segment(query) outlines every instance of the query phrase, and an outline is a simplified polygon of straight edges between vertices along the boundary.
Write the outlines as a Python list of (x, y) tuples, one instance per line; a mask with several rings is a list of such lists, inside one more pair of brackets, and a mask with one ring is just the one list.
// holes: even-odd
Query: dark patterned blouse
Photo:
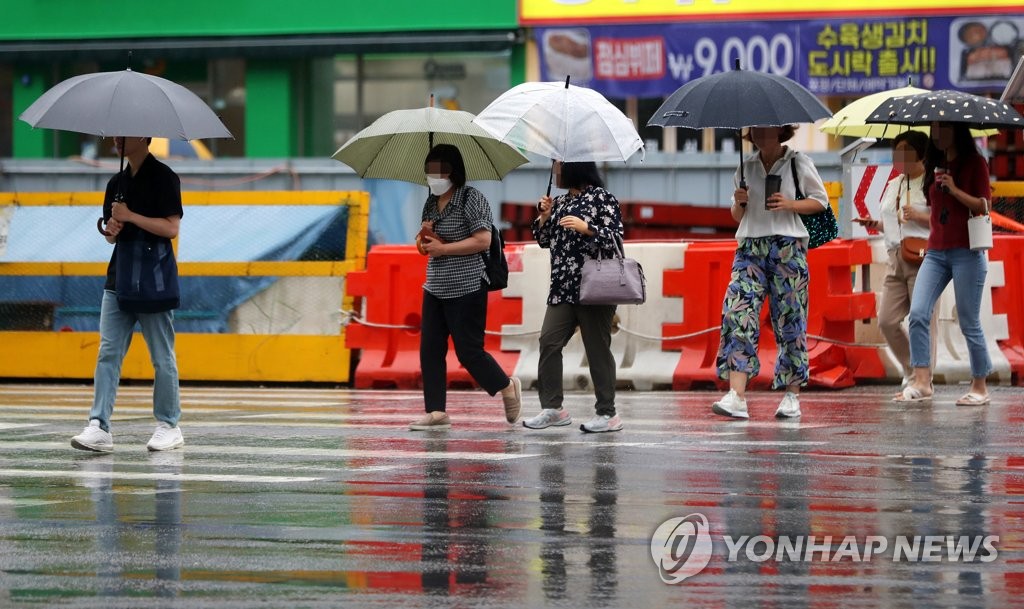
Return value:
[[(600, 250), (602, 256), (612, 257), (616, 250), (615, 239), (623, 236), (620, 206), (616, 198), (602, 187), (591, 186), (574, 195), (567, 194), (556, 197), (552, 201), (553, 210), (549, 219), (543, 226), (539, 226), (539, 218), (534, 220), (532, 228), (534, 236), (541, 248), (550, 248), (551, 260), (551, 272), (548, 304), (578, 303), (583, 262), (588, 258), (595, 258)], [(559, 226), (559, 221), (566, 216), (575, 216), (585, 221), (594, 235), (588, 236), (571, 229)]]

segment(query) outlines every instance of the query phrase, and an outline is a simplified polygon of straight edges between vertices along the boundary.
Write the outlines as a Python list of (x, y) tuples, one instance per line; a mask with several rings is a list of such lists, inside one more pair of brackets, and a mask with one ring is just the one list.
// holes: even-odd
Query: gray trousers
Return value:
[(610, 348), (611, 340), (611, 324), (616, 309), (614, 305), (594, 305), (560, 304), (547, 306), (539, 340), (540, 353), (538, 365), (538, 390), (541, 407), (547, 409), (561, 409), (563, 401), (563, 360), (562, 351), (575, 332), (576, 326), (580, 328), (596, 398), (596, 414), (614, 416), (616, 412), (614, 403), (616, 376), (616, 364)]

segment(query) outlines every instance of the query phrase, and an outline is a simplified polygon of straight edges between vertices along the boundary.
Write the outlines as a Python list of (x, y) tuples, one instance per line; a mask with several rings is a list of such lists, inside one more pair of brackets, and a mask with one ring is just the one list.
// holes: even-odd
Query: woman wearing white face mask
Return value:
[(518, 378), (508, 376), (484, 349), (484, 341), (488, 296), (485, 266), (480, 254), (490, 247), (492, 219), (490, 205), (482, 193), (466, 184), (466, 172), (461, 154), (455, 146), (440, 143), (432, 148), (425, 159), (425, 171), (430, 192), (423, 209), (422, 226), (426, 235), (421, 237), (419, 247), (429, 258), (423, 296), (420, 357), (426, 415), (409, 425), (415, 431), (450, 428), (452, 422), (446, 413), (447, 357), (449, 335), (454, 344), (458, 360), (478, 384), (492, 396), (501, 393), (507, 422), (517, 422), (521, 408), (521, 384)]

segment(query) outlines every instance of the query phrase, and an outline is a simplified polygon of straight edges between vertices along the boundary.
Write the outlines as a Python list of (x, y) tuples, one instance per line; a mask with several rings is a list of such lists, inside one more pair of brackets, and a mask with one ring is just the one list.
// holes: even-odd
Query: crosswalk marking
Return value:
[(5, 430), (27, 428), (42, 426), (44, 424), (38, 423), (8, 423), (0, 422), (0, 430)]
[(149, 472), (102, 472), (79, 470), (39, 470), (17, 469), (0, 469), (0, 476), (27, 478), (75, 478), (99, 480), (107, 479), (126, 480), (153, 480), (195, 482), (213, 482), (288, 483), (316, 482), (324, 479), (317, 477), (297, 477), (240, 475), (173, 473)]
[[(521, 454), (447, 451), (441, 452), (398, 450), (376, 450), (267, 446), (246, 446), (232, 445), (228, 446), (193, 444), (187, 444), (184, 450), (190, 454), (204, 454), (245, 456), (264, 455), (268, 457), (279, 456), (322, 457), (340, 459), (374, 459), (383, 461), (398, 459), (413, 459), (417, 460), (442, 458), (457, 460), (501, 461), (541, 457), (541, 454)], [(33, 442), (0, 440), (0, 448), (7, 450), (71, 450), (69, 444), (61, 442)]]

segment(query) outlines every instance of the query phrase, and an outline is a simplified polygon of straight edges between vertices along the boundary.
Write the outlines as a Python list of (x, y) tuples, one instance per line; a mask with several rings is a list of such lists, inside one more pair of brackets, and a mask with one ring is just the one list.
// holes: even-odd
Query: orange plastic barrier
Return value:
[(995, 234), (993, 240), (993, 247), (989, 252), (990, 261), (1003, 261), (1005, 285), (1000, 287), (992, 287), (992, 304), (993, 314), (1006, 314), (1009, 338), (997, 342), (1010, 365), (1012, 383), (1017, 386), (1024, 385), (1024, 236)]
[[(810, 278), (808, 334), (846, 343), (854, 343), (856, 339), (855, 325), (863, 320), (876, 316), (876, 297), (873, 292), (857, 293), (853, 292), (852, 267), (872, 263), (872, 249), (866, 239), (853, 240), (838, 240), (811, 251), (808, 258)], [(855, 384), (855, 378), (881, 379), (887, 375), (876, 347), (854, 347), (808, 338), (811, 384), (835, 388), (848, 387)]]
[[(875, 315), (875, 298), (873, 293), (859, 294), (852, 291), (851, 265), (871, 263), (871, 249), (865, 241), (836, 241), (811, 252), (809, 256), (810, 284), (808, 334), (851, 343), (855, 340), (855, 322)], [(684, 269), (664, 271), (664, 295), (683, 297), (683, 324), (663, 324), (663, 337), (689, 334), (720, 325), (722, 301), (730, 276), (736, 242), (690, 243), (684, 255)], [(809, 338), (811, 385), (835, 388), (852, 386), (857, 375), (884, 377), (884, 370), (875, 349), (847, 347)], [(673, 376), (673, 388), (679, 390), (691, 389), (695, 384), (723, 386), (716, 373), (716, 360), (720, 339), (718, 331), (685, 339), (665, 341), (664, 349), (681, 349), (682, 353)], [(766, 302), (762, 310), (759, 350), (762, 372), (748, 382), (751, 388), (762, 389), (770, 387), (777, 351), (768, 312), (769, 308)]]
[[(362, 299), (364, 320), (372, 324), (412, 326), (416, 329), (374, 327), (354, 322), (347, 327), (346, 346), (360, 352), (354, 378), (356, 388), (385, 388), (414, 389), (422, 386), (419, 355), (422, 295), (422, 286), (425, 280), (427, 257), (420, 255), (412, 245), (373, 246), (367, 257), (366, 270), (348, 273), (346, 290), (349, 295)], [(503, 298), (502, 292), (490, 292), (486, 329), (498, 333), (504, 324), (520, 324), (522, 320), (521, 298)], [(508, 373), (514, 371), (519, 355), (513, 352), (501, 352), (501, 337), (488, 334), (485, 339), (485, 348)], [(448, 365), (449, 387), (466, 388), (475, 386), (470, 376), (457, 361), (453, 346), (449, 342)], [(508, 244), (505, 249), (511, 271), (521, 270), (521, 245)]]

